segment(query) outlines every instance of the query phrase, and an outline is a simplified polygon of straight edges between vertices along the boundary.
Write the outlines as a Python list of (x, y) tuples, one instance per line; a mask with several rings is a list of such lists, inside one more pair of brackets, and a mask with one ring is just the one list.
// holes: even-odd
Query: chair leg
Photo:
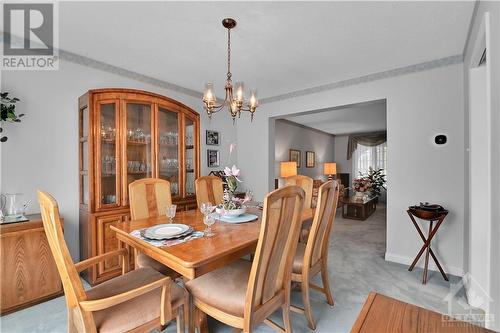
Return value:
[(334, 302), (332, 294), (329, 283), (328, 272), (326, 262), (324, 262), (321, 269), (321, 275), (324, 293), (325, 293), (327, 299), (327, 303), (331, 306), (334, 306)]
[(310, 302), (309, 287), (308, 279), (303, 278), (302, 285), (302, 293), (303, 301), (304, 305), (305, 315), (308, 321), (308, 327), (313, 330), (316, 328)]
[(290, 319), (290, 304), (285, 304), (282, 306), (283, 318), (284, 324), (286, 333), (292, 333), (292, 327)]
[(177, 327), (177, 333), (185, 333), (185, 313), (184, 309), (186, 308), (186, 305), (182, 305), (177, 311), (176, 321)]

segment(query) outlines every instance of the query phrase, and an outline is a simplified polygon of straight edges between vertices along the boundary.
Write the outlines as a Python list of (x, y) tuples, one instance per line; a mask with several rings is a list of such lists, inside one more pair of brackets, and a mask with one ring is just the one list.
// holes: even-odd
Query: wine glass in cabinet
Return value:
[(126, 157), (123, 167), (127, 176), (124, 191), (126, 193), (124, 203), (128, 205), (128, 185), (137, 179), (152, 177), (152, 156), (153, 156), (151, 135), (153, 126), (152, 121), (152, 105), (150, 104), (131, 102), (125, 102), (126, 122), (125, 131), (126, 141), (126, 148), (124, 156)]
[(180, 118), (178, 113), (164, 106), (159, 106), (158, 109), (157, 132), (157, 139), (158, 151), (157, 158), (158, 178), (170, 181), (171, 191), (172, 198), (179, 196), (179, 192), (180, 188), (179, 183), (180, 176), (179, 145), (179, 124)]

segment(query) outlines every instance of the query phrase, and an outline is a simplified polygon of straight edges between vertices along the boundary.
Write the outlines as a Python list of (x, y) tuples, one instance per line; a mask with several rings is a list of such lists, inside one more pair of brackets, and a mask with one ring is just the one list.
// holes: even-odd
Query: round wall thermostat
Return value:
[(447, 141), (447, 136), (445, 135), (438, 135), (436, 136), (435, 137), (435, 143), (438, 145), (442, 145), (446, 143)]

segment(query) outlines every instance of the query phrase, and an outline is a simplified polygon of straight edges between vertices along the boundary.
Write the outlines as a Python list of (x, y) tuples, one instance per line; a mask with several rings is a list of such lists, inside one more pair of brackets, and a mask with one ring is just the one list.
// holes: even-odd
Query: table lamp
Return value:
[(324, 165), (324, 174), (327, 175), (328, 175), (328, 180), (332, 180), (334, 179), (333, 175), (337, 176), (336, 175), (337, 171), (335, 162), (325, 162)]
[(297, 175), (297, 163), (295, 162), (281, 162), (280, 165), (280, 177), (285, 178), (292, 176)]

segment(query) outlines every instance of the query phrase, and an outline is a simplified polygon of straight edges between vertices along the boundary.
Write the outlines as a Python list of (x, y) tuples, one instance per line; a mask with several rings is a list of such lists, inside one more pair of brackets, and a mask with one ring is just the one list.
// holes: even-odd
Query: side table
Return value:
[[(447, 276), (431, 248), (431, 240), (436, 234), (448, 213), (445, 209), (433, 211), (422, 209), (414, 206), (408, 208), (407, 212), (417, 231), (424, 243), (408, 270), (411, 272), (422, 255), (424, 251), (426, 251), (424, 268), (422, 280), (422, 284), (426, 284), (427, 280), (428, 271), (429, 253), (436, 264), (443, 277), (446, 281), (450, 281)], [(415, 217), (429, 222), (429, 229), (427, 239), (415, 219)], [(438, 223), (433, 227), (434, 222)]]

